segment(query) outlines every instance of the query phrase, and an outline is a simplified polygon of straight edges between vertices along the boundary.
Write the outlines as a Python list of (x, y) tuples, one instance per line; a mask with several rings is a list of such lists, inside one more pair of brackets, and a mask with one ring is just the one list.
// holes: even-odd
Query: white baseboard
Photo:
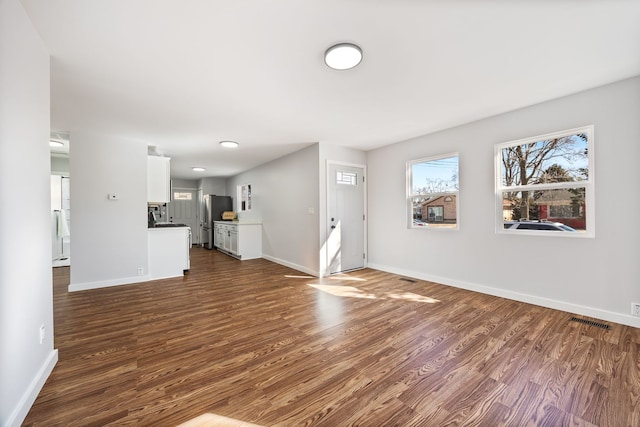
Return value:
[(632, 316), (591, 307), (571, 303), (538, 296), (531, 295), (483, 285), (432, 275), (422, 272), (401, 269), (374, 263), (369, 263), (368, 268), (379, 270), (454, 287), (513, 300), (585, 316), (591, 317), (621, 324), (633, 327), (640, 328), (640, 319)]
[(282, 265), (307, 274), (311, 275), (315, 277), (319, 277), (319, 272), (315, 271), (304, 266), (300, 265), (284, 260), (278, 258), (263, 254), (262, 257), (263, 258), (275, 263)]
[(31, 382), (28, 388), (23, 395), (18, 404), (6, 422), (5, 427), (18, 427), (22, 424), (38, 395), (55, 366), (58, 360), (58, 349), (52, 349), (48, 356), (36, 375)]
[(68, 288), (69, 292), (80, 291), (114, 286), (125, 285), (149, 281), (153, 279), (148, 275), (141, 276), (137, 276), (106, 280), (104, 281), (97, 281), (93, 282), (77, 283), (70, 284)]

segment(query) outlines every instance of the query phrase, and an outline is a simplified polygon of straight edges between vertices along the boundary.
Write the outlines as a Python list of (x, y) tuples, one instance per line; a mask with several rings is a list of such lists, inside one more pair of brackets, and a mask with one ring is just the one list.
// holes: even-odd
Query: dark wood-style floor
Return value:
[(240, 261), (205, 249), (192, 249), (192, 270), (183, 278), (72, 293), (68, 293), (69, 268), (54, 268), (55, 345), (59, 350), (59, 361), (24, 422), (28, 426), (116, 425), (121, 426), (174, 426), (206, 413), (220, 415), (265, 426), (594, 426), (640, 426), (640, 330), (615, 324), (608, 330), (569, 321), (570, 314), (367, 269), (320, 280), (265, 260)]

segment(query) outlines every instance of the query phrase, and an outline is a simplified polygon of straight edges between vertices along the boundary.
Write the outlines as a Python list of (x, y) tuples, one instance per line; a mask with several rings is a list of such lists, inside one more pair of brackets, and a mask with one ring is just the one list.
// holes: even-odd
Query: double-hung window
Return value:
[(414, 160), (407, 162), (407, 215), (409, 228), (448, 229), (458, 229), (459, 203), (458, 192), (459, 188), (458, 171), (459, 157), (457, 153)]
[(594, 184), (593, 161), (593, 125), (500, 144), (495, 147), (496, 169), (496, 231), (502, 233), (518, 233), (550, 236), (585, 237), (594, 237)]

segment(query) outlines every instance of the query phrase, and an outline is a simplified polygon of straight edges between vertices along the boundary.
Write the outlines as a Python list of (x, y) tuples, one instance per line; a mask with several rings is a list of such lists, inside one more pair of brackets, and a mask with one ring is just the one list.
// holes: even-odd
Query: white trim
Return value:
[(21, 398), (18, 404), (7, 420), (5, 427), (19, 427), (23, 422), (41, 390), (54, 368), (58, 360), (58, 349), (52, 349), (36, 375), (31, 382), (29, 386)]
[[(523, 145), (528, 143), (537, 142), (550, 139), (554, 139), (559, 137), (573, 135), (579, 133), (588, 133), (590, 137), (593, 137), (594, 125), (586, 125), (579, 127), (565, 130), (561, 130), (531, 137), (528, 137), (496, 144), (496, 148), (500, 149), (518, 145)], [(589, 176), (589, 180), (592, 180), (591, 176)], [(590, 146), (588, 150), (592, 150)]]
[[(326, 182), (325, 193), (325, 236), (321, 240), (325, 252), (324, 257), (325, 261), (329, 259), (328, 252), (329, 249), (326, 246), (329, 236), (328, 218), (330, 217), (330, 205), (329, 192), (331, 176), (330, 175), (330, 169), (331, 165), (359, 168), (363, 170), (363, 209), (364, 213), (363, 230), (363, 248), (364, 256), (362, 268), (367, 268), (368, 264), (368, 213), (368, 203), (367, 190), (368, 186), (367, 179), (367, 165), (327, 159), (325, 167)], [(324, 276), (332, 275), (329, 265), (323, 265), (321, 256), (320, 269), (324, 272)], [(323, 274), (315, 274), (319, 277), (323, 277)]]
[(489, 286), (472, 283), (428, 274), (421, 272), (396, 268), (378, 264), (370, 264), (369, 268), (410, 277), (467, 290), (478, 292), (484, 294), (495, 296), (548, 308), (600, 319), (633, 327), (640, 328), (640, 318), (615, 312), (595, 308), (528, 294), (506, 290)]
[[(107, 287), (125, 285), (149, 281), (153, 279), (149, 275), (137, 276), (106, 280), (102, 281), (69, 284), (68, 291), (71, 292), (95, 289)], [(153, 280), (161, 279), (159, 278), (154, 278)]]
[(267, 260), (287, 267), (316, 277), (320, 277), (319, 272), (308, 268), (307, 267), (283, 260), (282, 259), (263, 254), (262, 257)]

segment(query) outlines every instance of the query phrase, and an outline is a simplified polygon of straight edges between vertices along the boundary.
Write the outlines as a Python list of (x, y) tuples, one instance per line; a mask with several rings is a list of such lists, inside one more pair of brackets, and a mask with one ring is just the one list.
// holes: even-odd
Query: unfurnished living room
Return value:
[(0, 0), (0, 193), (5, 201), (0, 221), (0, 426), (12, 426), (631, 426), (640, 426), (640, 228), (635, 226), (637, 167), (640, 151), (640, 2), (633, 0), (592, 1), (343, 1), (95, 0)]

